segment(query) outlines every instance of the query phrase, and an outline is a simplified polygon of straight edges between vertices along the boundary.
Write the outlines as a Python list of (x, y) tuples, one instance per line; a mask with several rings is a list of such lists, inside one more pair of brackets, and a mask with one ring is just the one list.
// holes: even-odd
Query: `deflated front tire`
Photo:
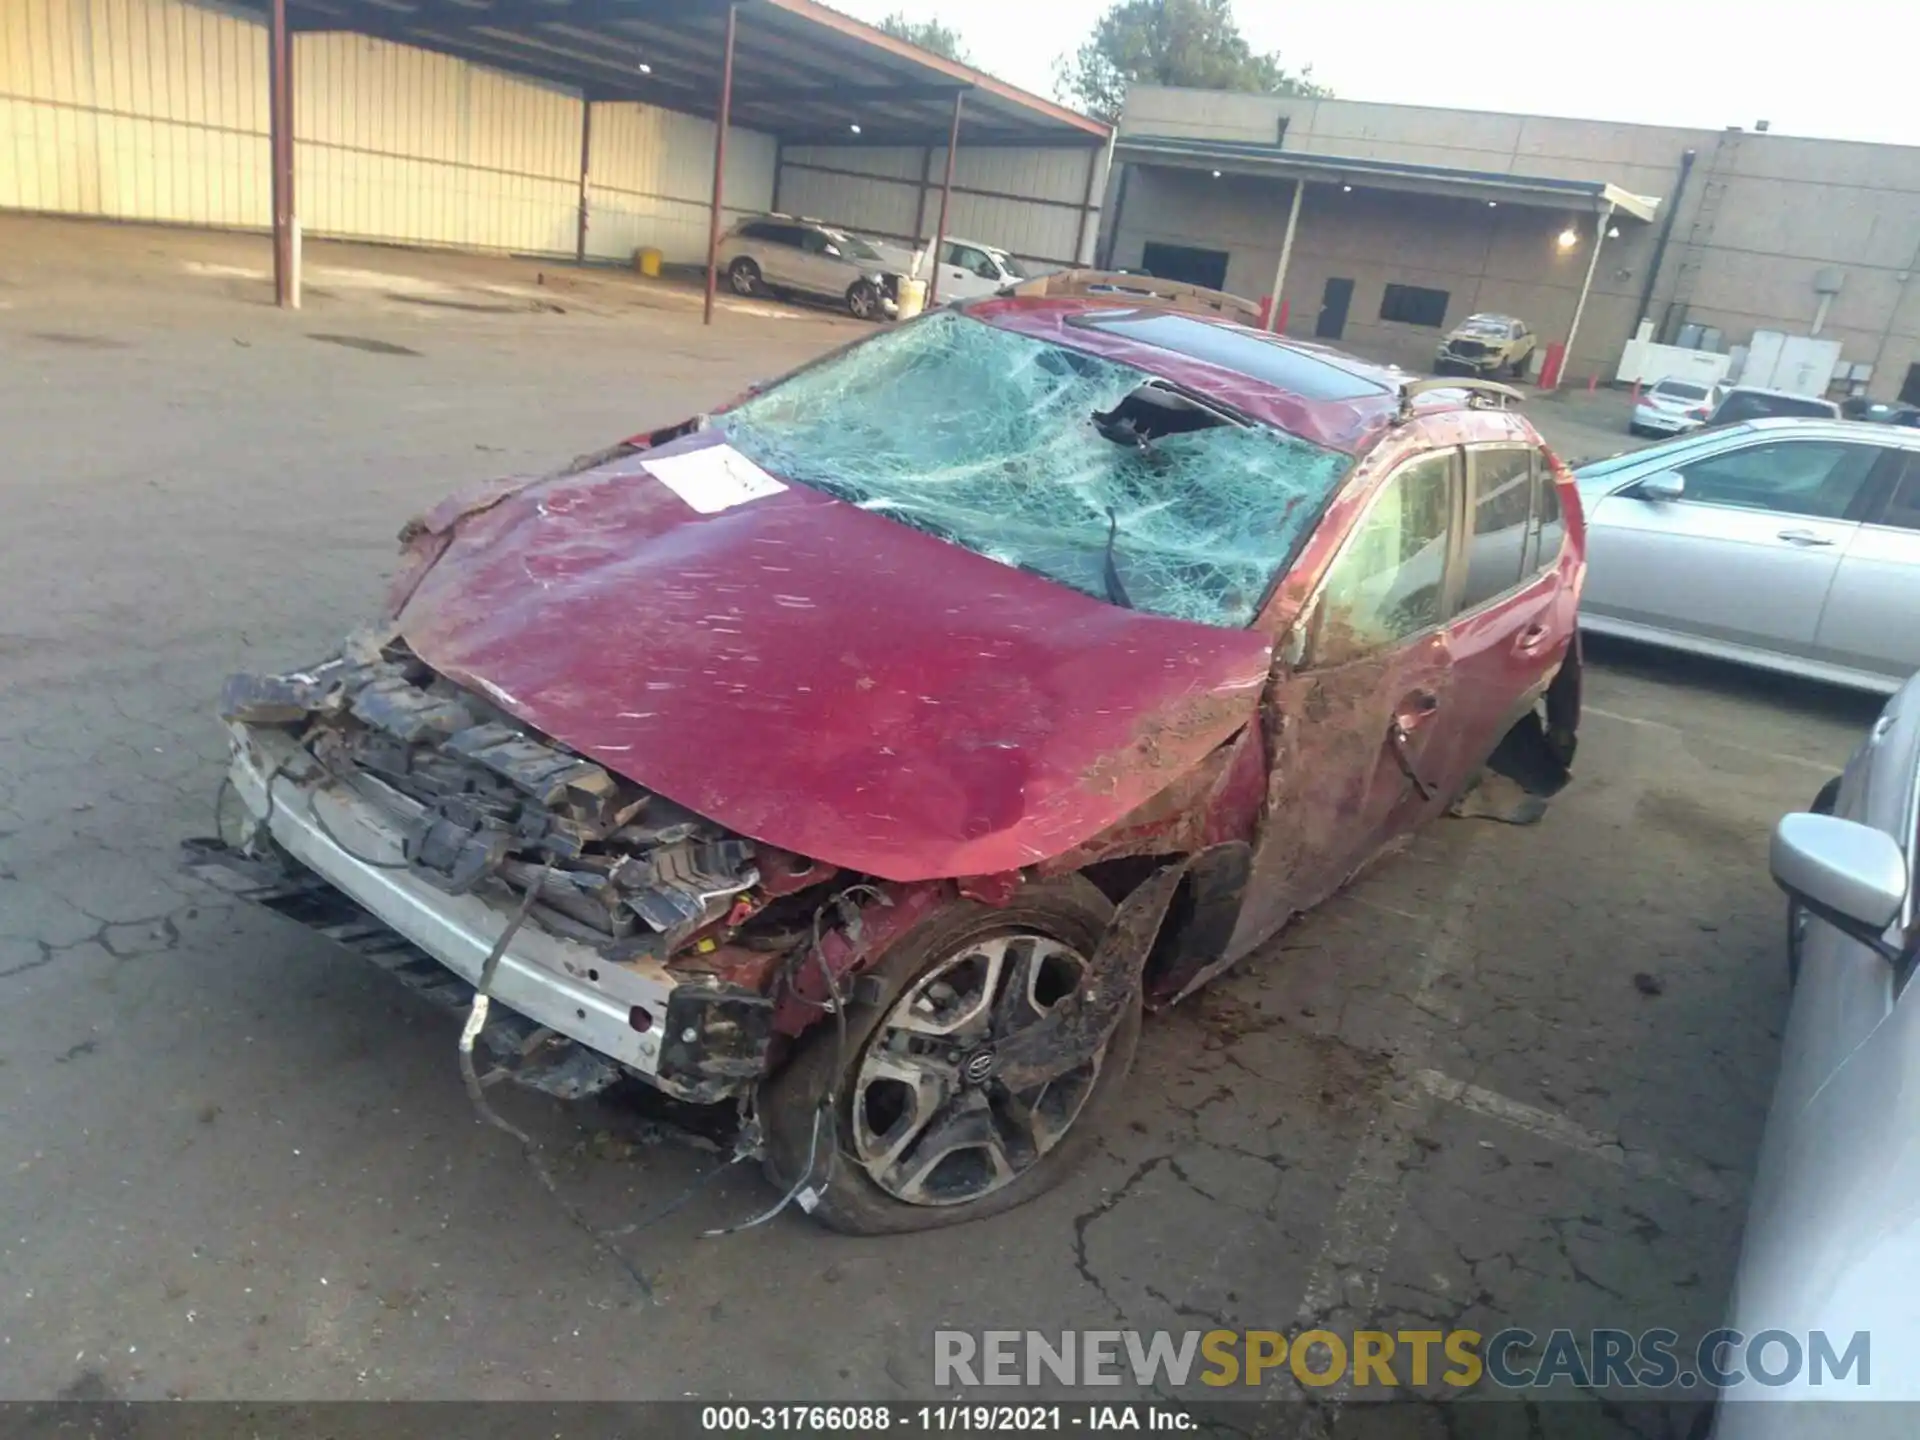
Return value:
[(1074, 1168), (1132, 1065), (1142, 1012), (1135, 992), (1103, 1046), (1078, 1067), (1031, 1088), (1011, 1089), (996, 1074), (996, 1048), (1078, 992), (1114, 912), (1106, 897), (1084, 877), (1067, 876), (1027, 886), (1004, 908), (958, 900), (908, 933), (867, 977), (871, 1002), (849, 1007), (844, 1034), (831, 1015), (808, 1031), (791, 1063), (759, 1091), (768, 1176), (831, 1228), (851, 1233), (897, 1233), (940, 1227), (1001, 1213), (1048, 1191)]

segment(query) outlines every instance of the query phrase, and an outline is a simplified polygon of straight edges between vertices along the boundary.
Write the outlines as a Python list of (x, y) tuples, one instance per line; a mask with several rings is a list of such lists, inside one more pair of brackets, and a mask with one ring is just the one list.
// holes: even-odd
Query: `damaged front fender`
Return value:
[(1174, 900), (1199, 856), (1190, 856), (1157, 871), (1123, 900), (1090, 960), (1087, 975), (1079, 990), (1050, 1009), (1045, 1017), (1002, 1041), (995, 1062), (995, 1076), (1010, 1092), (1025, 1093), (1086, 1065), (1106, 1044), (1130, 1009), (1141, 1003), (1146, 968)]

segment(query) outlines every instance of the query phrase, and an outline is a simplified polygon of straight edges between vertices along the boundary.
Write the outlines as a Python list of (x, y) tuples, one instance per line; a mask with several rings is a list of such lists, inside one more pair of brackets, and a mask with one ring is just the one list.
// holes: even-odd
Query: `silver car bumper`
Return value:
[[(374, 803), (328, 777), (292, 736), (279, 730), (231, 722), (230, 782), (258, 828), (263, 825), (282, 850), (462, 979), (477, 984), (483, 964), (511, 917), (476, 894), (456, 895), (437, 889), (406, 869), (400, 840)], [(681, 1081), (661, 1078), (662, 1046), (672, 1011), (685, 1010), (690, 990), (654, 961), (612, 961), (589, 946), (527, 927), (520, 928), (500, 958), (489, 993), (497, 1000), (541, 1026), (586, 1046), (669, 1092), (703, 1100)]]
[(1633, 414), (1633, 422), (1639, 429), (1669, 434), (1684, 433), (1700, 427), (1705, 421), (1689, 418), (1684, 415), (1637, 405)]

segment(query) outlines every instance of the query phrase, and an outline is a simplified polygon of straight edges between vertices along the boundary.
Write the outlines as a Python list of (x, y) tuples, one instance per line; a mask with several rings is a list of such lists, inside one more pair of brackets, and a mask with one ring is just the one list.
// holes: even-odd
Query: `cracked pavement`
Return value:
[[(452, 487), (554, 463), (683, 414), (862, 331), (821, 312), (723, 313), (703, 332), (689, 295), (616, 277), (535, 279), (534, 263), (313, 245), (308, 310), (282, 316), (265, 303), (266, 240), (0, 218), (0, 429), (7, 455), (0, 547), (0, 1262), (0, 1397), (931, 1398), (933, 1329), (1175, 1328), (1668, 1326), (1691, 1338), (1720, 1320), (1785, 1004), (1780, 903), (1764, 873), (1767, 827), (1842, 763), (1876, 702), (1613, 646), (1595, 653), (1577, 781), (1538, 828), (1443, 821), (1191, 1004), (1148, 1023), (1129, 1089), (1086, 1167), (1050, 1196), (998, 1220), (911, 1239), (846, 1240), (793, 1215), (721, 1241), (697, 1232), (751, 1216), (773, 1198), (751, 1166), (721, 1172), (691, 1206), (659, 1213), (719, 1162), (619, 1104), (569, 1106), (514, 1092), (497, 1103), (548, 1147), (563, 1191), (652, 1282), (649, 1298), (546, 1195), (510, 1140), (476, 1123), (457, 1076), (454, 1021), (294, 925), (225, 902), (175, 869), (177, 841), (209, 829), (224, 746), (209, 708), (225, 672), (309, 661), (377, 605), (401, 521)], [(395, 303), (410, 282), (538, 285), (561, 302), (524, 313)], [(1633, 1416), (1599, 1401), (1561, 1408), (1579, 1434), (1641, 1433)], [(1538, 1402), (1492, 1407), (1479, 1433), (1544, 1434)], [(1446, 1406), (1380, 1433), (1451, 1433)], [(386, 348), (312, 343), (314, 333), (381, 341)], [(329, 286), (325, 270), (390, 281)]]

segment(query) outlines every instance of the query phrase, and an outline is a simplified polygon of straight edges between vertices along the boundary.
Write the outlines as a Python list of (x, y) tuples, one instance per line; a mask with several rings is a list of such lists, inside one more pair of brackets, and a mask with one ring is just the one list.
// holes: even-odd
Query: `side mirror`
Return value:
[(1656, 502), (1672, 502), (1682, 500), (1685, 494), (1685, 480), (1679, 472), (1669, 470), (1658, 472), (1639, 482), (1634, 491), (1637, 497)]
[(1772, 835), (1769, 867), (1777, 884), (1814, 914), (1891, 959), (1899, 958), (1880, 938), (1898, 916), (1908, 891), (1907, 863), (1898, 842), (1880, 830), (1836, 816), (1795, 812), (1780, 819)]

